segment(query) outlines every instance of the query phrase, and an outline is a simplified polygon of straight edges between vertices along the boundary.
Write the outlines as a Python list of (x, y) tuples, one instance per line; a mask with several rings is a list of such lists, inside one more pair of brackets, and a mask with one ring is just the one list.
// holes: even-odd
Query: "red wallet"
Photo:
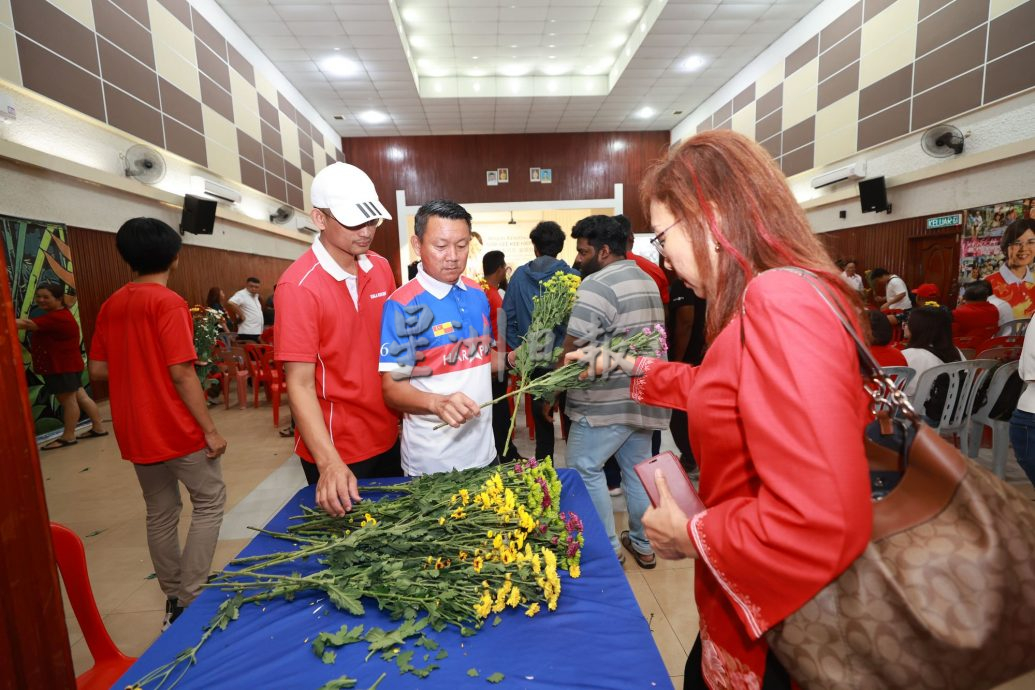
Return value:
[(660, 469), (667, 482), (668, 487), (676, 503), (689, 518), (706, 509), (679, 460), (670, 450), (635, 465), (636, 474), (643, 485), (654, 507), (658, 506), (660, 502), (660, 497), (655, 478), (655, 471)]

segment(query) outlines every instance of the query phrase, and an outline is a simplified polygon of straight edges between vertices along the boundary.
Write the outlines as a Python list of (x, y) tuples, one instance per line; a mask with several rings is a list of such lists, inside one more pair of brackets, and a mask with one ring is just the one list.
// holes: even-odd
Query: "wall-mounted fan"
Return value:
[(961, 154), (965, 146), (965, 137), (959, 129), (951, 125), (943, 124), (932, 127), (922, 135), (921, 144), (923, 151), (934, 158), (943, 158)]
[(294, 208), (288, 205), (283, 205), (275, 209), (269, 218), (272, 223), (280, 225), (288, 223), (294, 216), (295, 212)]
[(141, 145), (133, 145), (122, 156), (125, 175), (146, 184), (155, 184), (164, 178), (166, 171), (166, 163), (159, 152), (151, 148)]

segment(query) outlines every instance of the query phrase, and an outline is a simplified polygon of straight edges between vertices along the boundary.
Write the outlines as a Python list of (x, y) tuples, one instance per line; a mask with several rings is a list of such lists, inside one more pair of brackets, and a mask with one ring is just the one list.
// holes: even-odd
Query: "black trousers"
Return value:
[[(508, 400), (503, 400), (494, 404), (491, 409), (492, 419), (492, 427), (497, 455), (506, 461), (515, 460), (519, 456), (512, 438), (508, 451), (505, 456), (504, 449), (510, 425), (511, 414)], [(499, 381), (497, 375), (493, 373), (492, 386), (492, 395), (493, 399), (500, 397), (506, 393), (507, 381)], [(515, 406), (519, 401), (515, 400)]]
[[(348, 464), (348, 468), (358, 479), (398, 477), (402, 476), (400, 448), (400, 442), (398, 439), (391, 448), (370, 458), (354, 463)], [(320, 473), (317, 464), (299, 458), (309, 486), (318, 483)]]
[[(703, 676), (702, 667), (702, 642), (699, 634), (688, 657), (684, 671), (684, 681), (683, 690), (709, 690)], [(766, 665), (762, 683), (762, 690), (790, 690), (792, 686), (790, 676), (770, 650), (767, 654)]]
[(690, 471), (698, 466), (691, 450), (688, 432), (688, 419), (685, 411), (681, 410), (673, 410), (671, 415), (670, 428), (675, 444), (680, 451), (682, 462), (685, 470)]

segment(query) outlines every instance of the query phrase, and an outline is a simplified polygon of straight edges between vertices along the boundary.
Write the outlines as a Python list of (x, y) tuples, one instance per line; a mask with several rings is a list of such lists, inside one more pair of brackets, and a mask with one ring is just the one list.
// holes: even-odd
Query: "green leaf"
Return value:
[(467, 675), (471, 677), (478, 677), (479, 673), (477, 669), (473, 667), (467, 671)]
[(333, 664), (336, 659), (336, 652), (333, 650), (327, 650), (322, 653), (321, 660), (324, 664)]
[(408, 650), (400, 653), (394, 658), (401, 674), (411, 671), (415, 668), (412, 664), (412, 659), (414, 654), (413, 650)]
[(435, 664), (432, 664), (424, 668), (415, 668), (409, 671), (412, 674), (420, 678), (426, 678), (433, 671), (439, 668), (439, 666)]
[(338, 609), (346, 611), (357, 616), (362, 616), (365, 612), (364, 608), (359, 598), (358, 592), (329, 585), (326, 589), (331, 601)]
[(357, 680), (346, 675), (343, 675), (338, 678), (331, 680), (321, 686), (316, 690), (338, 690), (355, 687)]
[(435, 658), (437, 660), (441, 660), (445, 659), (448, 655), (448, 654), (445, 649), (440, 649), (438, 653)]
[(439, 644), (434, 640), (422, 634), (419, 639), (415, 642), (415, 646), (422, 647), (430, 651), (433, 651), (439, 648)]
[(498, 625), (502, 622), (502, 620), (501, 616), (497, 615), (498, 616), (495, 616), (493, 620), (492, 625), (494, 627)]
[(500, 683), (505, 678), (504, 674), (497, 672), (487, 677), (486, 680), (491, 683), (496, 684)]

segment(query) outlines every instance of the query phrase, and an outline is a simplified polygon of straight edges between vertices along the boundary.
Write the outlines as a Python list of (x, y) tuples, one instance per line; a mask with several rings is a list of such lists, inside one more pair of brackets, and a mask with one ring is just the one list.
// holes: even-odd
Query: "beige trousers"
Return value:
[[(208, 459), (203, 450), (186, 456), (158, 463), (134, 465), (146, 505), (148, 546), (157, 578), (162, 589), (168, 598), (177, 599), (180, 606), (187, 606), (197, 597), (208, 577), (223, 517), (226, 491), (222, 477), (220, 459)], [(178, 525), (182, 507), (179, 486), (181, 481), (187, 490), (192, 504), (191, 521), (185, 545), (181, 551), (178, 533)]]

